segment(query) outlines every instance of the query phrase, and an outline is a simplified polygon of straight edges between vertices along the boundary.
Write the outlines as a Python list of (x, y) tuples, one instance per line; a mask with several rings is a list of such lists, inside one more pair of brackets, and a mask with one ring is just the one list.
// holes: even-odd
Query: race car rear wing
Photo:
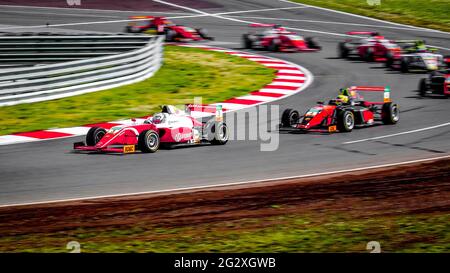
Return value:
[(351, 88), (350, 86), (350, 91), (353, 95), (354, 93), (351, 92), (382, 92), (384, 93), (384, 97), (383, 102), (378, 102), (381, 103), (386, 103), (391, 102), (390, 93), (391, 90), (389, 86), (352, 86)]
[(192, 104), (186, 104), (186, 113), (190, 113), (191, 111), (206, 112), (210, 113), (214, 113), (216, 121), (223, 121), (223, 114), (224, 110), (221, 104), (213, 105)]
[(370, 31), (353, 31), (345, 33), (348, 35), (359, 35), (374, 36), (378, 36), (379, 34), (378, 32)]
[(257, 23), (253, 23), (248, 26), (253, 27), (262, 27), (264, 28), (273, 27), (277, 24), (271, 24)]

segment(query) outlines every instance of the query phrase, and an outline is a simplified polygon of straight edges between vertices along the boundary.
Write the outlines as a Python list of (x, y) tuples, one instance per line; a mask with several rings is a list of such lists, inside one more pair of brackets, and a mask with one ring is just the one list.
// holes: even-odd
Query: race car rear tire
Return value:
[(283, 111), (283, 112), (281, 120), (281, 126), (284, 127), (294, 127), (293, 125), (298, 123), (300, 118), (299, 112), (296, 110), (291, 109), (287, 109)]
[(251, 39), (249, 39), (248, 34), (243, 34), (242, 39), (243, 47), (246, 49), (252, 49), (253, 43)]
[(347, 58), (348, 58), (349, 51), (348, 51), (347, 47), (346, 47), (344, 42), (340, 42), (338, 45), (338, 53), (339, 57), (344, 59)]
[(95, 146), (101, 139), (106, 133), (106, 130), (100, 127), (94, 127), (90, 128), (86, 136), (86, 144), (89, 146)]
[(390, 102), (388, 103), (384, 103), (382, 109), (382, 120), (384, 124), (395, 124), (398, 122), (399, 118), (399, 110), (398, 105)]
[(338, 113), (337, 122), (337, 127), (340, 132), (350, 132), (353, 130), (355, 123), (355, 118), (353, 113), (349, 111), (343, 110)]
[(420, 80), (419, 85), (419, 93), (421, 97), (425, 97), (427, 92), (427, 83), (425, 78), (424, 78)]
[(319, 44), (316, 38), (312, 37), (309, 37), (305, 38), (305, 40), (307, 44), (308, 48), (315, 49), (321, 49), (321, 45), (320, 47)]
[(212, 140), (211, 139), (211, 144), (216, 145), (224, 145), (228, 142), (229, 136), (229, 132), (228, 128), (226, 124), (222, 122), (217, 122), (219, 123), (214, 124), (212, 128), (212, 129), (214, 136)]
[(168, 29), (165, 32), (165, 41), (167, 42), (171, 42), (175, 41), (175, 36), (176, 38), (177, 34), (174, 30)]
[(203, 28), (200, 28), (196, 29), (198, 33), (203, 39), (208, 40), (212, 40), (210, 41), (214, 40), (214, 38), (209, 36), (208, 33), (209, 32), (205, 29)]
[(138, 149), (143, 152), (146, 153), (152, 153), (156, 152), (159, 148), (160, 144), (160, 139), (158, 133), (152, 130), (144, 130), (139, 134), (138, 141)]

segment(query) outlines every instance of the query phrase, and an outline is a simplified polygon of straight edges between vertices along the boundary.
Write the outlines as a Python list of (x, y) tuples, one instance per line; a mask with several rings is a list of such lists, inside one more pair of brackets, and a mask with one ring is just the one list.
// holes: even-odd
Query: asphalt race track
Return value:
[[(154, 154), (136, 154), (123, 156), (74, 154), (70, 152), (73, 142), (83, 140), (80, 137), (23, 144), (0, 146), (0, 205), (12, 204), (175, 189), (314, 173), (368, 166), (446, 155), (450, 154), (450, 100), (438, 98), (419, 98), (417, 91), (418, 81), (427, 74), (403, 74), (385, 69), (382, 64), (336, 59), (337, 42), (346, 38), (337, 35), (353, 30), (376, 30), (388, 38), (397, 39), (424, 38), (428, 44), (450, 49), (450, 34), (384, 23), (274, 0), (211, 0), (211, 8), (202, 8), (202, 12), (215, 13), (294, 7), (288, 9), (228, 14), (228, 18), (261, 23), (280, 23), (287, 27), (319, 31), (321, 33), (297, 31), (305, 36), (316, 36), (324, 49), (318, 53), (267, 53), (259, 50), (255, 53), (276, 57), (301, 65), (313, 73), (314, 81), (310, 87), (298, 94), (277, 102), (282, 110), (289, 107), (304, 111), (318, 101), (335, 97), (340, 87), (355, 85), (389, 85), (392, 90), (392, 98), (401, 107), (401, 119), (397, 125), (356, 129), (352, 132), (329, 135), (280, 133), (280, 147), (274, 151), (261, 152), (259, 141), (232, 141), (224, 146), (207, 146), (162, 150)], [(42, 8), (24, 8), (0, 6), (0, 25), (29, 27), (25, 28), (14, 28), (14, 31), (36, 31), (29, 26), (55, 24), (124, 20), (134, 12), (108, 11), (94, 11), (75, 9), (66, 11)], [(207, 28), (211, 36), (217, 37), (214, 45), (236, 49), (240, 49), (241, 35), (248, 30), (247, 24), (218, 17), (205, 16), (173, 19), (177, 23)], [(120, 32), (124, 26), (124, 22), (91, 24), (59, 26), (59, 30), (66, 29), (87, 31)], [(169, 16), (178, 17), (182, 14), (192, 15), (193, 11), (178, 9), (168, 6)], [(182, 5), (189, 5), (189, 1), (179, 1), (173, 2)], [(389, 136), (373, 140), (366, 138)], [(360, 142), (344, 144), (356, 140), (365, 140)], [(443, 125), (435, 128), (425, 129), (437, 125)], [(281, 19), (263, 19), (268, 17)]]

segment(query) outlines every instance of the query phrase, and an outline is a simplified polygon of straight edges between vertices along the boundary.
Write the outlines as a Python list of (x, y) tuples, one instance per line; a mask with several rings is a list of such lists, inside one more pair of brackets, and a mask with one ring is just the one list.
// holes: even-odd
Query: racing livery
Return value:
[(207, 107), (216, 108), (216, 117), (204, 123), (200, 122), (189, 114), (190, 110), (194, 109), (198, 106), (192, 105), (187, 105), (186, 111), (182, 111), (170, 105), (162, 106), (162, 112), (146, 119), (138, 125), (134, 119), (132, 125), (122, 125), (114, 126), (108, 130), (100, 127), (92, 127), (88, 132), (86, 136), (86, 143), (82, 142), (74, 143), (74, 151), (124, 153), (133, 153), (137, 149), (145, 153), (154, 153), (159, 149), (160, 145), (164, 145), (168, 146), (186, 144), (195, 145), (205, 143), (209, 143), (215, 145), (223, 145), (227, 143), (229, 136), (228, 127), (223, 122), (221, 106), (212, 107), (208, 106), (201, 106), (203, 109)]
[(430, 77), (421, 79), (419, 86), (419, 91), (421, 96), (434, 95), (438, 95), (443, 96), (450, 97), (450, 68), (445, 70), (431, 72), (429, 76)]
[(389, 55), (393, 56), (399, 54), (401, 50), (400, 46), (393, 42), (380, 35), (376, 32), (360, 31), (354, 31), (352, 32), (348, 32), (347, 35), (351, 35), (364, 36), (364, 38), (352, 39), (348, 39), (338, 44), (338, 54), (340, 58), (350, 58), (348, 57), (356, 56), (362, 60), (369, 62), (378, 61), (385, 61)]
[[(349, 101), (344, 103), (338, 99), (332, 99), (326, 104), (320, 101), (317, 106), (310, 108), (302, 117), (297, 110), (287, 109), (282, 114), (280, 129), (285, 129), (298, 131), (329, 132), (327, 133), (340, 132), (350, 132), (356, 127), (362, 127), (371, 126), (377, 124), (394, 124), (398, 122), (399, 118), (399, 106), (390, 100), (390, 91), (389, 87), (368, 86), (354, 86), (349, 88), (351, 97)], [(376, 102), (367, 101), (357, 92), (384, 92), (384, 100)]]
[(156, 16), (131, 16), (130, 19), (131, 20), (125, 30), (126, 32), (131, 33), (147, 33), (152, 34), (165, 35), (166, 42), (180, 42), (195, 41), (212, 40), (215, 38), (208, 36), (208, 35), (206, 30), (201, 28), (194, 29), (194, 28), (174, 24), (172, 21), (168, 20), (164, 17)]
[(445, 67), (445, 60), (443, 55), (436, 53), (437, 49), (430, 47), (426, 46), (425, 41), (419, 40), (403, 40), (399, 41), (394, 41), (399, 44), (402, 50), (399, 52), (392, 52), (388, 53), (386, 61), (386, 67), (399, 70), (404, 73), (410, 72), (415, 70), (422, 71), (433, 71), (441, 69)]
[(243, 43), (243, 47), (247, 49), (260, 48), (267, 50), (274, 51), (306, 52), (311, 52), (320, 50), (321, 48), (315, 38), (309, 37), (304, 37), (299, 35), (294, 32), (291, 32), (278, 25), (270, 24), (249, 24), (252, 30), (242, 36)]

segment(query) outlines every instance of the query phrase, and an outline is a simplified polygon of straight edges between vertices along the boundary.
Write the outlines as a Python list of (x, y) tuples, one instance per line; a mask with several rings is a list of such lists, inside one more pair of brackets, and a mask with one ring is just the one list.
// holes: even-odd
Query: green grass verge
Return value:
[(446, 31), (450, 31), (450, 17), (448, 13), (450, 9), (450, 0), (381, 0), (380, 5), (369, 5), (368, 2), (373, 3), (377, 1), (368, 0), (292, 0), (290, 1), (301, 3), (347, 12), (375, 18), (394, 22), (424, 27)]
[(36, 234), (17, 236), (5, 236), (0, 239), (0, 252), (67, 252), (65, 247), (68, 242), (74, 240), (80, 243), (83, 252), (367, 252), (366, 245), (369, 241), (378, 241), (381, 245), (381, 250), (385, 252), (450, 252), (450, 246), (450, 214), (423, 214), (396, 216), (384, 216), (358, 219), (348, 218), (339, 214), (317, 215), (319, 214), (293, 215), (255, 219), (245, 219), (237, 221), (198, 225), (179, 228), (165, 228), (148, 226), (144, 224), (127, 228), (115, 229), (79, 229), (47, 234)]
[(274, 79), (274, 71), (254, 62), (238, 57), (223, 53), (183, 47), (167, 46), (165, 50), (165, 58), (163, 67), (151, 78), (138, 83), (98, 92), (51, 101), (4, 107), (0, 107), (0, 135), (44, 129), (77, 126), (85, 124), (149, 115), (159, 110), (159, 106), (163, 104), (177, 104), (193, 103), (193, 97), (202, 97), (203, 103), (211, 103), (221, 101), (257, 90)]

